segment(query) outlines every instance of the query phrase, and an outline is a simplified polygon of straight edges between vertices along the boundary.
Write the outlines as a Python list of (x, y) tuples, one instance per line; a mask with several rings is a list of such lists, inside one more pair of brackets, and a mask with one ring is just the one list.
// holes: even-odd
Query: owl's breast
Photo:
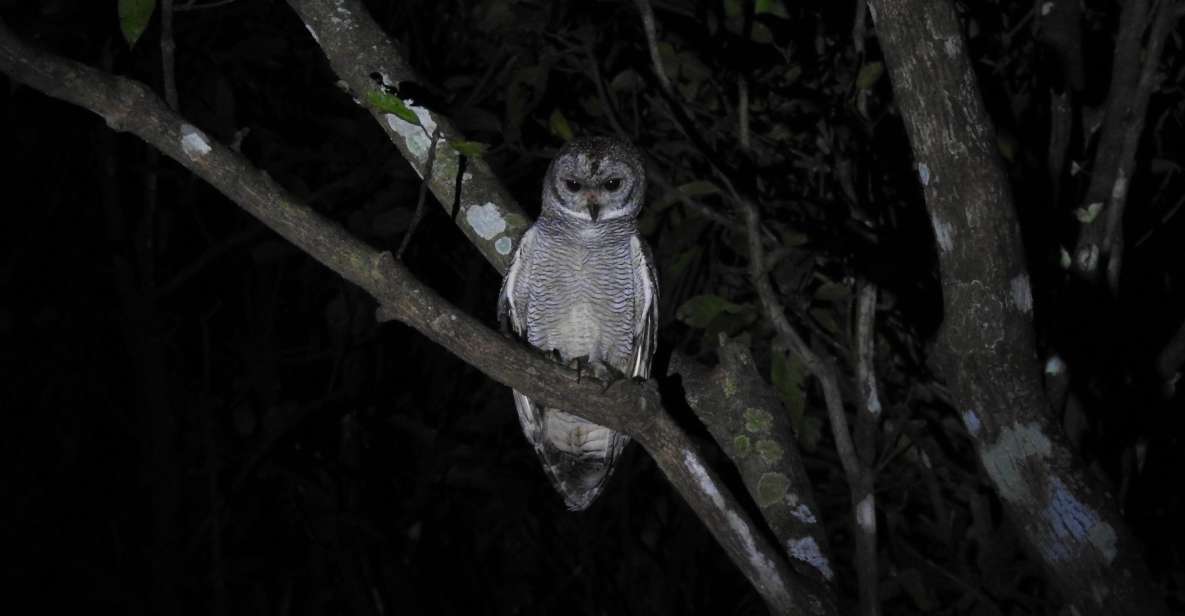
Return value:
[(622, 370), (629, 368), (632, 355), (634, 323), (633, 304), (633, 276), (627, 249), (624, 254), (604, 250), (592, 251), (573, 245), (557, 246), (550, 253), (550, 258), (537, 264), (529, 282), (528, 318), (528, 342), (545, 351), (557, 350), (565, 362), (575, 358), (586, 357), (591, 361), (601, 361)]

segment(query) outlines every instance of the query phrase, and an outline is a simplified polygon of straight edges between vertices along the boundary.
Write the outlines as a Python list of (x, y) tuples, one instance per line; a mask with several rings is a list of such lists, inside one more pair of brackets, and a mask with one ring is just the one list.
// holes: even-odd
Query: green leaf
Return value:
[(374, 107), (381, 111), (392, 114), (409, 123), (416, 125), (421, 125), (419, 118), (398, 96), (384, 92), (375, 90), (368, 93), (368, 100)]
[(1074, 214), (1078, 221), (1085, 224), (1088, 224), (1094, 221), (1103, 208), (1103, 202), (1096, 202), (1088, 205), (1087, 207), (1074, 210)]
[(573, 131), (567, 119), (557, 107), (550, 115), (548, 125), (550, 132), (555, 136), (567, 142), (572, 140), (574, 136)]
[(857, 87), (863, 90), (871, 89), (881, 77), (884, 72), (884, 66), (882, 62), (872, 62), (865, 65), (861, 68), (856, 80)]
[(118, 0), (118, 14), (122, 33), (129, 46), (133, 47), (147, 28), (156, 5), (156, 0)]
[(745, 307), (736, 304), (715, 295), (699, 295), (689, 299), (676, 310), (676, 317), (690, 326), (696, 328), (705, 328), (718, 316), (723, 313), (738, 314), (744, 311)]
[(460, 140), (453, 140), (448, 142), (451, 148), (459, 154), (470, 158), (479, 159), (484, 155), (489, 148), (488, 145), (480, 142)]
[(788, 412), (791, 424), (796, 434), (801, 434), (805, 412), (805, 399), (802, 387), (805, 381), (806, 375), (804, 367), (797, 358), (787, 358), (786, 354), (775, 350), (771, 357), (771, 381), (781, 401)]

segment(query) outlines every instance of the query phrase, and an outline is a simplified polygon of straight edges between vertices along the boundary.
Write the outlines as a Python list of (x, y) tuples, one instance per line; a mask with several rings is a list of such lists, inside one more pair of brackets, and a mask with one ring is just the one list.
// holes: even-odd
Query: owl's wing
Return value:
[[(526, 340), (528, 335), (527, 326), (528, 281), (530, 277), (534, 247), (535, 230), (532, 226), (522, 237), (518, 248), (504, 278), (498, 301), (498, 319), (503, 328), (508, 328), (522, 340)], [(541, 455), (543, 422), (541, 408), (528, 398), (516, 390), (512, 390), (520, 423), (527, 438)]]
[(631, 248), (634, 264), (634, 289), (635, 331), (633, 365), (631, 376), (635, 377), (648, 378), (657, 343), (658, 313), (658, 280), (653, 258), (649, 246), (636, 234), (632, 239)]
[(526, 283), (530, 276), (531, 264), (534, 248), (535, 228), (531, 227), (523, 235), (504, 279), (499, 295), (497, 307), (497, 316), (500, 324), (504, 329), (508, 327), (519, 337), (525, 339), (527, 335), (527, 303), (528, 287)]

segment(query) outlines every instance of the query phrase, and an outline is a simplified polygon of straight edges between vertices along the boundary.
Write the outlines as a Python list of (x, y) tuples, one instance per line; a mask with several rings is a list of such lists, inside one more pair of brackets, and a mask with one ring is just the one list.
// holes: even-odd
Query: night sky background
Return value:
[[(765, 614), (760, 599), (639, 447), (628, 448), (603, 496), (586, 512), (567, 513), (521, 433), (508, 391), (399, 323), (375, 325), (375, 301), (258, 223), (199, 179), (132, 136), (114, 133), (95, 115), (0, 76), (0, 559), (12, 606), (34, 599), (40, 613), (106, 608), (122, 614)], [(746, 2), (654, 1), (663, 56), (707, 149), (690, 146), (657, 90), (636, 9), (628, 0), (589, 2), (410, 0), (366, 3), (421, 77), (424, 97), (488, 150), (484, 158), (533, 217), (546, 163), (569, 135), (613, 133), (605, 103), (647, 157), (651, 184), (641, 229), (655, 251), (662, 281), (662, 328), (656, 375), (675, 350), (710, 363), (720, 333), (747, 341), (767, 378), (779, 360), (746, 278), (744, 237), (678, 202), (675, 186), (726, 217), (733, 214), (707, 186), (709, 154), (752, 186), (782, 247), (773, 275), (794, 320), (818, 348), (847, 349), (854, 279), (880, 284), (878, 362), (887, 410), (885, 431), (900, 434), (877, 483), (882, 605), (886, 614), (1059, 614), (1059, 600), (1005, 519), (927, 357), (943, 315), (933, 236), (874, 36), (861, 55), (851, 40), (855, 2), (759, 2), (760, 11), (746, 16)], [(1033, 2), (956, 2), (1017, 201), (1033, 283), (1039, 349), (1069, 365), (1070, 395), (1059, 417), (1084, 464), (1108, 487), (1146, 549), (1155, 584), (1185, 614), (1185, 404), (1154, 367), (1185, 315), (1185, 57), (1180, 24), (1168, 40), (1137, 163), (1125, 225), (1129, 249), (1119, 296), (1077, 280), (1060, 265), (1062, 247), (1072, 247), (1085, 174), (1055, 169), (1063, 188), (1055, 197), (1046, 165), (1050, 92), (1073, 91), (1075, 129), (1069, 159), (1089, 162), (1092, 143), (1085, 130), (1106, 92), (1118, 5), (1087, 0), (1081, 18), (1085, 80), (1075, 85), (1043, 40)], [(415, 209), (419, 179), (364, 109), (339, 89), (323, 55), (291, 8), (276, 0), (241, 0), (176, 14), (176, 70), (181, 113), (213, 138), (231, 144), (295, 195), (377, 248), (397, 249)], [(0, 17), (25, 40), (92, 66), (161, 87), (158, 19), (130, 49), (111, 0), (0, 0)], [(843, 601), (855, 600), (848, 494), (814, 381), (774, 379), (793, 422), (826, 524)], [(500, 278), (432, 198), (403, 259), (420, 279), (493, 328)], [(737, 487), (740, 481), (689, 410), (673, 403), (676, 415)], [(741, 148), (735, 111), (738, 75), (750, 84), (752, 144)]]

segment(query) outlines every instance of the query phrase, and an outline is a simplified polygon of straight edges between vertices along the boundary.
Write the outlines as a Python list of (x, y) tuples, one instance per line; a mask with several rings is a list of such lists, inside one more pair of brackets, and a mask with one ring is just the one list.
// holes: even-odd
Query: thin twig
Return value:
[(680, 203), (684, 205), (687, 209), (724, 227), (737, 231), (744, 232), (744, 224), (720, 212), (703, 202), (687, 196), (663, 176), (656, 174), (648, 174), (648, 180), (665, 192), (673, 192)]
[(847, 476), (855, 477), (860, 475), (859, 463), (848, 427), (833, 361), (824, 359), (817, 355), (791, 325), (764, 268), (764, 250), (761, 238), (761, 220), (756, 205), (740, 196), (726, 177), (721, 177), (746, 223), (747, 242), (749, 250), (749, 275), (758, 295), (763, 312), (770, 321), (783, 344), (801, 360), (808, 371), (820, 381), (841, 462)]
[(167, 281), (157, 287), (156, 294), (157, 299), (167, 296), (175, 291), (204, 269), (212, 262), (236, 248), (259, 236), (261, 230), (253, 228), (226, 238), (216, 245), (208, 249), (197, 259), (185, 266)]
[(738, 89), (738, 103), (737, 107), (738, 119), (738, 125), (740, 145), (742, 149), (747, 150), (751, 149), (750, 137), (749, 96), (748, 83), (744, 75), (738, 75), (737, 81)]
[(860, 476), (848, 478), (856, 508), (855, 539), (855, 565), (858, 580), (860, 612), (863, 616), (876, 616), (879, 612), (878, 590), (877, 527), (875, 493), (875, 477), (872, 467), (875, 463), (877, 453), (876, 432), (882, 411), (875, 370), (875, 318), (878, 290), (874, 284), (865, 282), (860, 284), (857, 296), (855, 343), (856, 347), (855, 369), (860, 401), (855, 420), (855, 442), (861, 471)]
[(179, 112), (179, 105), (175, 74), (175, 43), (173, 25), (174, 7), (173, 0), (161, 0), (161, 28), (160, 45), (162, 64), (163, 87), (166, 101), (170, 108)]
[(1152, 92), (1158, 84), (1157, 74), (1162, 50), (1166, 39), (1178, 17), (1170, 0), (1157, 0), (1152, 10), (1154, 14), (1152, 27), (1149, 33), (1143, 63), (1135, 92), (1136, 97), (1131, 109), (1137, 114), (1125, 127), (1115, 184), (1111, 192), (1111, 200), (1106, 211), (1106, 220), (1103, 241), (1104, 250), (1109, 256), (1107, 264), (1107, 282), (1113, 293), (1118, 293), (1119, 278), (1124, 250), (1122, 224), (1130, 181), (1134, 171), (1135, 159), (1146, 118), (1148, 105)]
[(1037, 9), (1035, 8), (1028, 10), (1020, 20), (1009, 29), (1009, 31), (1004, 34), (1004, 41), (1011, 41), (1022, 28), (1033, 19)]
[(593, 82), (597, 93), (601, 101), (611, 125), (617, 134), (622, 137), (628, 139), (633, 138), (625, 130), (618, 118), (616, 109), (605, 85), (599, 67), (599, 62), (593, 51), (590, 43), (582, 47), (587, 57), (591, 70), (590, 78)]
[[(1122, 221), (1138, 148), (1152, 91), (1157, 85), (1156, 75), (1164, 42), (1178, 17), (1176, 9), (1181, 4), (1173, 0), (1159, 0), (1153, 4), (1146, 0), (1129, 0), (1124, 6), (1121, 14), (1103, 128), (1096, 150), (1091, 179), (1081, 211), (1105, 207), (1103, 215), (1084, 223), (1075, 248), (1074, 266), (1077, 273), (1090, 280), (1094, 280), (1105, 271), (1108, 288), (1117, 293), (1123, 253)], [(1150, 22), (1151, 28), (1144, 47), (1144, 32)]]
[(1176, 390), (1176, 385), (1181, 376), (1180, 372), (1183, 364), (1185, 364), (1185, 321), (1180, 326), (1162, 351), (1158, 355), (1156, 364), (1158, 373), (1163, 383), (1163, 393), (1166, 398), (1172, 396)]
[(852, 32), (853, 45), (858, 56), (862, 56), (864, 52), (864, 42), (866, 35), (866, 26), (867, 0), (856, 0), (856, 4), (855, 17)]
[(1148, 229), (1135, 243), (1135, 247), (1138, 247), (1148, 240), (1156, 231), (1162, 228), (1175, 216), (1185, 203), (1185, 196), (1182, 196), (1160, 219), (1159, 223), (1150, 225)]
[[(850, 431), (838, 383), (834, 361), (817, 355), (791, 325), (766, 271), (759, 210), (756, 205), (740, 196), (726, 176), (721, 175), (720, 179), (745, 220), (749, 253), (749, 277), (758, 295), (763, 312), (773, 325), (782, 343), (797, 356), (807, 370), (820, 382), (837, 452), (848, 483), (855, 514), (853, 522), (861, 548), (857, 550), (856, 566), (860, 580), (861, 612), (862, 616), (874, 616), (880, 612), (876, 594), (875, 531), (875, 506), (872, 488), (872, 474), (861, 460)], [(872, 292), (872, 305), (875, 306), (875, 292)]]
[(217, 8), (229, 5), (239, 1), (237, 0), (216, 0), (208, 3), (198, 4), (195, 0), (191, 0), (183, 5), (176, 7), (176, 12), (182, 12), (204, 10)]
[(440, 129), (436, 126), (430, 138), (430, 142), (426, 157), (425, 167), (419, 188), (416, 207), (407, 230), (395, 255), (396, 260), (402, 260), (403, 255), (416, 229), (422, 220), (424, 213), (429, 182), (433, 176), (433, 170), (440, 133)]
[(654, 72), (664, 90), (673, 96), (673, 90), (660, 56), (657, 45), (655, 20), (652, 8), (649, 0), (634, 0), (639, 11)]

